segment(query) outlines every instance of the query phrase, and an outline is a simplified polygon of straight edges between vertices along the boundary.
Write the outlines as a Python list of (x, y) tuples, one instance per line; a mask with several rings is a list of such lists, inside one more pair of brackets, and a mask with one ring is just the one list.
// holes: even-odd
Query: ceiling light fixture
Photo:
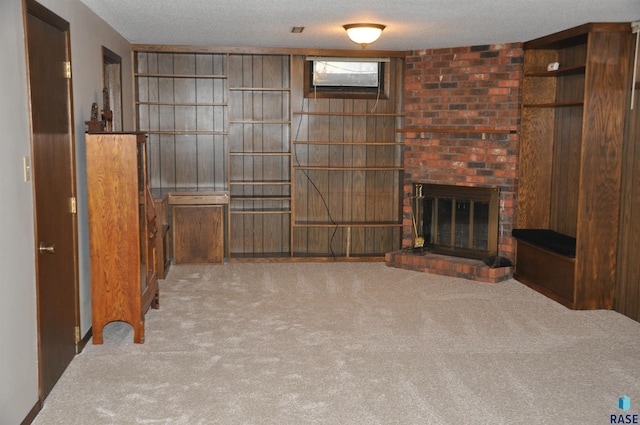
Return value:
[(368, 45), (378, 40), (382, 32), (386, 27), (380, 24), (362, 23), (358, 23), (354, 24), (348, 24), (343, 26), (346, 31), (349, 38), (355, 43), (360, 45), (364, 49)]

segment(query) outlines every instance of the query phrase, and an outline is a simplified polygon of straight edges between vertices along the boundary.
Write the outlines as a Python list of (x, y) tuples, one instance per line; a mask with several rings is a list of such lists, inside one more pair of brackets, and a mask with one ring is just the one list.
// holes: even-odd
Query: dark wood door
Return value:
[(71, 88), (69, 54), (69, 24), (31, 0), (27, 2), (27, 36), (29, 85), (31, 101), (32, 145), (32, 156), (36, 217), (36, 248), (40, 391), (41, 401), (47, 396), (76, 353), (76, 326), (78, 322), (77, 281), (77, 236), (75, 210), (75, 167), (71, 112)]

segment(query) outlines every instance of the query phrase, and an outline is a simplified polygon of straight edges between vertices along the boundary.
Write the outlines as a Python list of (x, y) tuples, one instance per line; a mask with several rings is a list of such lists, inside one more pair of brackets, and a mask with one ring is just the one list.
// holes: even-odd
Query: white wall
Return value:
[[(3, 200), (0, 210), (0, 268), (2, 275), (0, 282), (0, 384), (0, 424), (19, 424), (38, 401), (34, 224), (33, 219), (33, 194), (31, 182), (24, 182), (22, 159), (30, 156), (29, 118), (22, 8), (22, 0), (1, 0), (0, 5), (0, 55), (3, 59), (0, 81), (0, 147), (0, 194)], [(85, 154), (84, 143), (84, 121), (89, 119), (91, 103), (102, 104), (102, 45), (122, 57), (123, 99), (123, 125), (125, 130), (133, 129), (131, 59), (130, 44), (78, 0), (40, 0), (41, 4), (70, 23), (73, 96), (77, 173), (78, 202), (81, 332), (84, 336), (90, 328), (91, 322)]]
[(24, 181), (22, 161), (24, 156), (30, 157), (30, 147), (25, 56), (22, 23), (22, 6), (20, 0), (0, 1), (0, 57), (4, 58), (0, 80), (0, 147), (0, 193), (3, 200), (0, 212), (0, 265), (1, 277), (0, 286), (0, 424), (18, 424), (36, 403), (38, 398), (35, 269), (32, 185)]

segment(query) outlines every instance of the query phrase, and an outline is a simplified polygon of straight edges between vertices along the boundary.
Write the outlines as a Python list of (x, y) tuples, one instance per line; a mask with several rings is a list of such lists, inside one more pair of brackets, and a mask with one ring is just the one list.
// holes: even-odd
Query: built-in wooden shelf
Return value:
[(403, 146), (403, 142), (377, 142), (355, 141), (294, 141), (294, 145), (342, 145), (365, 146)]
[(538, 103), (531, 103), (523, 104), (522, 107), (539, 108), (547, 108), (564, 107), (583, 106), (584, 102), (581, 100), (577, 100), (575, 101), (562, 101), (558, 102)]
[(283, 201), (291, 200), (291, 196), (278, 196), (269, 195), (265, 196), (234, 196), (232, 200), (233, 201), (280, 201), (285, 200)]
[(230, 120), (231, 125), (232, 124), (267, 124), (267, 125), (271, 124), (276, 125), (289, 124), (292, 122), (288, 120)]
[(211, 131), (189, 130), (146, 130), (145, 133), (150, 134), (156, 134), (160, 135), (163, 134), (170, 135), (168, 134), (177, 135), (228, 135), (228, 131)]
[(581, 64), (581, 65), (566, 67), (553, 71), (547, 71), (547, 70), (531, 72), (527, 72), (523, 75), (526, 77), (555, 77), (567, 75), (575, 75), (584, 73), (586, 68), (586, 64)]
[(293, 112), (294, 115), (304, 115), (327, 116), (344, 116), (367, 117), (402, 117), (405, 115), (402, 113), (368, 113), (346, 112), (311, 112), (301, 111), (299, 112)]
[[(573, 239), (575, 243), (575, 256), (556, 252), (538, 241), (515, 236), (516, 240), (515, 279), (572, 309), (611, 309), (615, 305), (617, 261), (616, 252), (619, 246), (620, 218), (621, 169), (626, 153), (623, 144), (625, 136), (625, 117), (628, 106), (627, 90), (630, 73), (632, 38), (628, 23), (591, 23), (523, 43), (524, 76), (522, 87), (522, 111), (535, 113), (522, 113), (521, 122), (516, 229), (549, 230), (555, 239)], [(544, 72), (548, 64), (558, 62), (562, 68), (556, 71)]]
[(229, 155), (232, 156), (282, 156), (286, 157), (287, 156), (291, 156), (291, 152), (230, 152)]
[(395, 130), (400, 133), (471, 133), (496, 134), (517, 134), (517, 130), (511, 129), (481, 129), (471, 128), (441, 127), (406, 127)]
[[(133, 49), (135, 96), (133, 104), (137, 127), (149, 135), (150, 184), (161, 188), (184, 186), (185, 182), (229, 190), (229, 201), (224, 206), (226, 252), (229, 261), (277, 261), (298, 256), (335, 261), (334, 248), (342, 258), (354, 252), (379, 258), (385, 253), (399, 248), (402, 240), (402, 143), (395, 131), (402, 119), (402, 59), (393, 52), (391, 62), (385, 65), (385, 81), (390, 87), (373, 109), (373, 99), (348, 98), (308, 100), (303, 90), (305, 55), (288, 50), (136, 45)], [(335, 218), (361, 220), (361, 224), (341, 223), (335, 240), (330, 237), (334, 231), (322, 203), (316, 201), (316, 189), (322, 193)], [(293, 224), (297, 221), (325, 220), (324, 228), (309, 229)], [(299, 122), (302, 140), (298, 143), (296, 129)], [(341, 156), (341, 162), (334, 161), (334, 156)], [(334, 55), (339, 51), (324, 51)]]
[(219, 102), (215, 103), (205, 102), (160, 102), (140, 101), (136, 101), (135, 104), (138, 105), (164, 106), (178, 106), (182, 107), (197, 106), (207, 106), (226, 107), (228, 104), (225, 102), (221, 103)]
[(257, 209), (257, 208), (242, 210), (244, 209), (236, 209), (232, 208), (230, 212), (233, 214), (290, 214), (292, 210), (288, 209), (274, 209), (276, 208), (268, 209)]
[(291, 181), (230, 181), (231, 186), (232, 185), (284, 185), (291, 185)]
[(291, 90), (290, 88), (286, 87), (230, 87), (229, 90), (232, 91), (254, 91), (275, 92), (290, 92)]
[(401, 171), (405, 168), (401, 166), (395, 167), (379, 167), (371, 166), (349, 167), (345, 167), (333, 166), (335, 167), (327, 166), (293, 166), (294, 170), (316, 170), (339, 171)]
[(295, 227), (317, 227), (322, 228), (345, 227), (402, 227), (404, 223), (390, 222), (338, 222), (334, 223), (328, 222), (296, 222), (292, 225)]
[(161, 73), (135, 73), (133, 77), (142, 77), (165, 78), (190, 78), (213, 79), (228, 79), (227, 75), (221, 74), (183, 74)]

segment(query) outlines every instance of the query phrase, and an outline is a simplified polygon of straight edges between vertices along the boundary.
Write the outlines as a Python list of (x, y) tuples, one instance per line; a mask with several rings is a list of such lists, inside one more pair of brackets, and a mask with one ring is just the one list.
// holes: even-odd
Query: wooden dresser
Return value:
[(128, 322), (134, 329), (134, 343), (144, 343), (144, 315), (150, 307), (158, 308), (159, 295), (156, 271), (156, 238), (158, 233), (154, 203), (148, 187), (146, 164), (146, 135), (142, 133), (97, 133), (86, 135), (86, 149), (91, 277), (93, 344), (103, 343), (103, 327), (113, 321)]

